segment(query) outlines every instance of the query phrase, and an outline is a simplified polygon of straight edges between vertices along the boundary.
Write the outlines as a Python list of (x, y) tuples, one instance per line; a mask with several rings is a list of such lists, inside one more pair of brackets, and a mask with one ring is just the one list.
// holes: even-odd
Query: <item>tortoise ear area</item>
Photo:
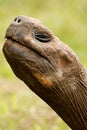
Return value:
[(72, 62), (72, 57), (66, 52), (65, 52), (61, 54), (60, 59), (60, 63), (61, 67), (66, 68), (70, 66)]

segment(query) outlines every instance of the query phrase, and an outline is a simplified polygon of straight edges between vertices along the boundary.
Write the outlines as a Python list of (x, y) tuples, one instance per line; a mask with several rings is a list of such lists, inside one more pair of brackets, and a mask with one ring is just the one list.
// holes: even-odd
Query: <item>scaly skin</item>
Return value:
[(19, 16), (11, 23), (6, 32), (6, 37), (7, 39), (4, 45), (3, 50), (5, 56), (12, 69), (16, 76), (25, 82), (32, 91), (33, 91), (47, 103), (64, 121), (69, 125), (72, 130), (87, 130), (87, 73), (85, 69), (83, 67), (75, 53), (74, 53), (72, 49), (71, 49), (57, 38), (53, 33), (44, 26), (43, 26), (41, 22), (35, 19), (23, 16)]

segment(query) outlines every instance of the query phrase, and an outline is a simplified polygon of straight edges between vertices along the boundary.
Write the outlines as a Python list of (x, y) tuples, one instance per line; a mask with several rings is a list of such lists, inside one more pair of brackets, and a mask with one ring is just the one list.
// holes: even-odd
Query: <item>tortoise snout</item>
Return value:
[(9, 38), (13, 40), (22, 43), (20, 42), (25, 43), (25, 39), (30, 40), (28, 39), (32, 39), (32, 35), (33, 33), (32, 29), (32, 25), (30, 21), (31, 20), (27, 20), (29, 19), (22, 16), (19, 16), (15, 18), (9, 26), (6, 32), (6, 38)]

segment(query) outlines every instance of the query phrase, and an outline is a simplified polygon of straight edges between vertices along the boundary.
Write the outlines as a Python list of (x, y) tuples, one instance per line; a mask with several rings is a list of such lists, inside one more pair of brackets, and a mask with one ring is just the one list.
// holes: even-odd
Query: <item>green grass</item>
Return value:
[[(12, 72), (3, 55), (2, 50), (3, 43), (5, 42), (4, 38), (6, 29), (10, 23), (16, 16), (21, 15), (26, 15), (32, 17), (38, 18), (39, 19), (49, 28), (53, 31), (55, 35), (59, 37), (59, 38), (70, 46), (76, 53), (82, 62), (82, 63), (85, 67), (87, 66), (87, 62), (86, 58), (87, 54), (87, 42), (86, 44), (87, 38), (87, 0), (65, 0), (48, 0), (44, 1), (38, 0), (14, 0), (16, 1), (8, 0), (0, 0), (0, 78), (1, 87), (0, 92), (0, 101), (1, 99), (0, 106), (0, 130), (26, 130), (24, 129), (31, 130), (49, 130), (47, 129), (54, 130), (68, 130), (68, 129), (61, 119), (56, 117), (42, 101), (41, 103), (41, 99), (37, 98), (36, 97), (36, 96), (32, 94), (31, 95), (29, 90), (24, 90), (26, 91), (21, 90), (21, 88), (14, 91), (14, 88), (18, 86), (13, 84), (16, 83), (16, 79)], [(7, 88), (10, 91), (9, 85), (11, 85), (12, 89), (10, 93), (8, 93)], [(11, 84), (9, 82), (8, 84), (8, 79), (10, 80)]]

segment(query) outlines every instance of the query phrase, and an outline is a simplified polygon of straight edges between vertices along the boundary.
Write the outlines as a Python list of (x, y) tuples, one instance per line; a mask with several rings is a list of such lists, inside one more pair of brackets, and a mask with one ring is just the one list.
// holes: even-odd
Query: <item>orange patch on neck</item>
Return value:
[(34, 73), (34, 75), (41, 84), (45, 87), (51, 87), (53, 83), (52, 82), (50, 78), (48, 77), (46, 77), (39, 73)]

